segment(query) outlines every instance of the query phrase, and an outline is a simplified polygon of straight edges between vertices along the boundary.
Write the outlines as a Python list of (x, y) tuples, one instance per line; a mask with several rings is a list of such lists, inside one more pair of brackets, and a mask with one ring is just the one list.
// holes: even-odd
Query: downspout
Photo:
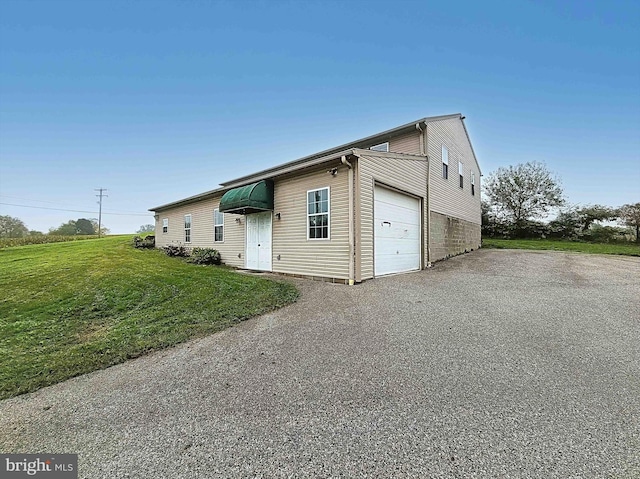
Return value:
[(429, 200), (430, 192), (430, 187), (429, 183), (430, 175), (430, 164), (427, 152), (428, 150), (427, 127), (428, 125), (425, 121), (424, 130), (418, 122), (415, 126), (420, 133), (420, 154), (426, 157), (427, 161), (426, 162), (427, 167), (426, 176), (426, 194), (425, 198), (426, 218), (426, 237), (427, 241), (426, 254), (426, 268), (431, 268), (430, 237), (431, 230), (430, 221), (430, 204)]
[(425, 155), (424, 135), (424, 131), (422, 127), (421, 128), (420, 123), (416, 123), (415, 127), (420, 133), (420, 155)]
[(355, 244), (354, 221), (354, 175), (353, 166), (346, 158), (343, 154), (341, 158), (341, 163), (348, 167), (348, 184), (349, 226), (349, 275), (348, 284), (353, 286), (355, 275)]
[(426, 177), (427, 185), (426, 203), (427, 215), (427, 268), (430, 268), (432, 266), (431, 257), (432, 259), (431, 250), (431, 221), (430, 198), (430, 169), (431, 171), (430, 159), (428, 153), (428, 124), (429, 123), (425, 122), (424, 127), (424, 141), (423, 143), (424, 153), (427, 159), (427, 173)]

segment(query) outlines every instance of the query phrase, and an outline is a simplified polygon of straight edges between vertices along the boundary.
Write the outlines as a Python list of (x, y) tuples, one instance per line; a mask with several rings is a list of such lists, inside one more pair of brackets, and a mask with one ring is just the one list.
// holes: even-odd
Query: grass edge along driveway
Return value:
[(0, 250), (0, 399), (27, 393), (72, 377), (116, 364), (141, 355), (224, 329), (240, 321), (286, 305), (297, 300), (298, 291), (292, 284), (238, 273), (225, 267), (199, 266), (168, 257), (158, 250), (137, 250), (132, 247), (130, 235), (77, 242), (22, 246)]
[(545, 239), (510, 239), (482, 238), (482, 248), (509, 249), (547, 250), (588, 253), (591, 254), (608, 254), (634, 256), (640, 256), (640, 245), (636, 243), (590, 243), (574, 241), (551, 240)]

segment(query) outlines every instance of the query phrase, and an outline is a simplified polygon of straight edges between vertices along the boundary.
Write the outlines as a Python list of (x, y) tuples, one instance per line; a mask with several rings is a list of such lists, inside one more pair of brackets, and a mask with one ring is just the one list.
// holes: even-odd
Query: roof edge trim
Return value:
[(381, 142), (405, 132), (414, 131), (416, 123), (425, 123), (463, 117), (461, 113), (454, 113), (456, 114), (443, 115), (424, 118), (404, 124), (394, 128), (332, 148), (310, 155), (270, 168), (258, 172), (221, 183), (222, 187), (241, 182), (250, 182), (252, 178), (262, 175), (271, 173), (283, 168), (287, 168), (291, 166), (304, 164), (309, 161), (319, 157), (329, 156), (338, 152), (350, 149), (358, 148), (372, 142)]

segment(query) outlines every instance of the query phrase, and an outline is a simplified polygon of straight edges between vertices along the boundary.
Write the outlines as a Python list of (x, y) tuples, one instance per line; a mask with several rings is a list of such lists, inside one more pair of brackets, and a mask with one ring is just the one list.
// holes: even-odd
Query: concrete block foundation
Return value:
[(431, 212), (430, 216), (431, 228), (431, 262), (444, 259), (480, 248), (481, 244), (481, 225), (473, 223), (457, 218), (434, 212)]

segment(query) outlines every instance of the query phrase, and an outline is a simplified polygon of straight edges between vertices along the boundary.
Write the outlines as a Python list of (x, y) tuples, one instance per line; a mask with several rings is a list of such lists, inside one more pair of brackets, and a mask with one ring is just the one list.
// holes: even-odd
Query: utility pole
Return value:
[(99, 191), (99, 194), (94, 196), (99, 197), (99, 221), (98, 236), (100, 239), (101, 235), (101, 221), (102, 201), (103, 197), (107, 197), (109, 196), (103, 193), (104, 192), (109, 190), (102, 188), (98, 188), (100, 189), (95, 189), (95, 191)]

